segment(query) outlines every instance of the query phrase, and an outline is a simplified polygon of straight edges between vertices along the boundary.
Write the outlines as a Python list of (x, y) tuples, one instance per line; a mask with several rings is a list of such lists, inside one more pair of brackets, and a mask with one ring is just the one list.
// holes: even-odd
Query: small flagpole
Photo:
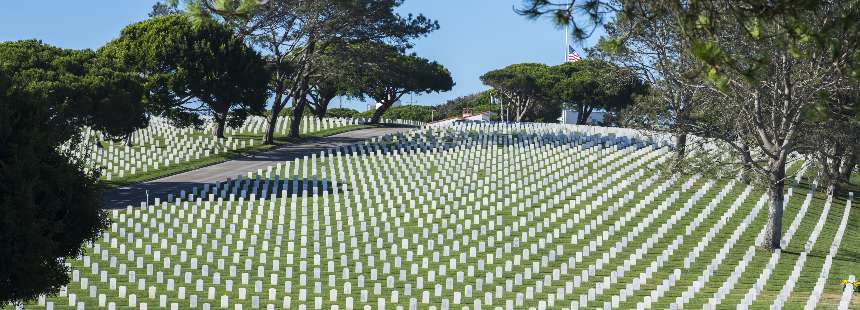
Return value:
[(567, 62), (567, 56), (569, 47), (568, 36), (569, 38), (568, 31), (568, 25), (564, 25), (565, 29), (564, 36), (565, 38), (564, 43), (565, 41), (564, 51), (564, 58), (563, 62)]

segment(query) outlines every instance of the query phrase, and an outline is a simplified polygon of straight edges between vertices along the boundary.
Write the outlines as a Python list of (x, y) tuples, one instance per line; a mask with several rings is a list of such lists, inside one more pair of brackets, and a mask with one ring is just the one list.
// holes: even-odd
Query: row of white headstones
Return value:
[[(413, 134), (321, 154), (318, 162), (329, 167), (317, 172), (316, 157), (268, 169), (262, 187), (259, 179), (230, 182), (199, 191), (209, 200), (184, 195), (171, 206), (165, 202), (113, 214), (117, 223), (91, 249), (95, 256), (84, 256), (71, 274), (74, 282), (101, 305), (112, 305), (96, 286), (105, 283), (131, 306), (146, 307), (136, 299), (139, 295), (157, 301), (159, 307), (168, 307), (168, 293), (196, 308), (199, 298), (229, 306), (230, 294), (218, 296), (216, 287), (221, 288), (221, 272), (230, 272), (222, 287), (228, 292), (237, 291), (238, 307), (246, 303), (250, 292), (251, 308), (260, 307), (260, 293), (268, 293), (268, 301), (276, 300), (281, 286), (287, 295), (293, 288), (296, 242), (300, 243), (298, 296), (282, 296), (282, 307), (304, 307), (309, 300), (307, 282), (308, 255), (314, 255), (312, 266), (322, 265), (319, 231), (324, 226), (329, 270), (329, 287), (335, 287), (334, 230), (340, 247), (343, 290), (330, 289), (328, 302), (343, 302), (346, 308), (370, 303), (368, 290), (362, 290), (357, 302), (353, 299), (350, 280), (357, 280), (359, 290), (366, 285), (362, 262), (367, 264), (377, 304), (400, 303), (400, 284), (406, 282), (402, 291), (411, 308), (429, 306), (431, 293), (441, 308), (464, 304), (471, 298), (473, 307), (490, 306), (521, 307), (534, 298), (538, 307), (555, 307), (576, 289), (581, 294), (568, 306), (585, 308), (614, 285), (710, 190), (714, 182), (706, 182), (622, 264), (592, 287), (586, 285), (602, 269), (642, 233), (701, 178), (694, 175), (643, 219), (633, 218), (674, 184), (675, 180), (655, 185), (654, 164), (666, 160), (665, 148), (655, 152), (629, 139), (594, 136), (573, 136), (569, 133), (539, 134), (519, 128), (520, 140), (479, 127), (463, 127), (454, 131)], [(736, 182), (729, 182), (674, 242), (617, 295), (604, 302), (604, 307), (618, 307), (661, 268), (686, 235), (690, 235), (714, 210)], [(637, 225), (590, 265), (582, 266), (610, 237), (639, 220)], [(678, 268), (639, 305), (643, 307), (665, 294), (682, 274)], [(725, 256), (761, 208), (761, 200), (716, 257)], [(749, 194), (749, 187), (709, 232), (709, 236), (718, 232)], [(486, 269), (485, 276), (457, 291), (453, 282), (462, 283), (465, 277), (457, 265), (467, 265), (468, 278)], [(581, 250), (566, 256), (558, 235), (569, 233), (571, 245), (583, 244)], [(320, 194), (329, 183), (314, 187), (307, 179), (319, 175), (330, 182), (334, 195)], [(96, 260), (129, 278), (129, 288), (118, 283)], [(321, 308), (324, 298), (319, 281), (313, 285), (313, 307)], [(308, 214), (313, 218), (314, 249), (307, 250)], [(253, 289), (239, 286), (251, 285), (251, 273), (242, 272), (239, 282), (237, 265), (245, 264), (243, 271), (258, 271)], [(408, 270), (402, 265), (404, 249), (407, 263), (416, 257), (410, 246), (423, 258), (420, 268), (416, 260)], [(653, 190), (632, 209), (621, 208), (646, 190)], [(353, 250), (354, 274), (349, 271), (346, 230)], [(270, 182), (271, 174), (288, 173), (292, 165), (292, 178)], [(71, 305), (84, 306), (75, 293), (65, 293)], [(529, 266), (525, 261), (545, 248), (550, 250)], [(165, 283), (167, 290), (158, 295), (158, 285), (146, 285), (154, 275), (156, 283)], [(377, 253), (385, 278), (386, 294), (376, 266)], [(385, 249), (390, 249), (399, 278), (394, 275)], [(605, 223), (620, 209), (627, 212), (612, 224)], [(162, 262), (170, 277), (146, 261)], [(90, 272), (100, 278), (92, 284), (80, 274)], [(404, 227), (418, 227), (410, 243)], [(426, 271), (426, 281), (437, 285), (425, 288), (419, 268)], [(435, 277), (445, 277), (447, 270), (459, 272), (436, 284)], [(323, 281), (320, 269), (314, 268), (312, 280)], [(464, 236), (459, 260), (450, 252), (460, 252), (460, 241), (454, 234)], [(702, 250), (690, 253), (685, 263), (692, 263)], [(437, 269), (428, 270), (430, 250)], [(712, 239), (704, 238), (695, 249), (703, 249)], [(545, 287), (557, 286), (556, 291), (539, 295)], [(360, 253), (357, 225), (360, 229), (364, 253)], [(407, 272), (416, 279), (414, 296)], [(530, 286), (525, 281), (535, 276), (544, 275)], [(394, 241), (391, 218), (401, 242)], [(551, 225), (559, 225), (545, 235), (540, 232)], [(475, 192), (456, 185), (471, 186), (478, 183)], [(513, 298), (502, 297), (520, 286)], [(504, 145), (492, 155), (492, 144)], [(484, 291), (496, 279), (504, 282)], [(604, 224), (610, 229), (597, 233), (597, 227)], [(134, 249), (143, 249), (144, 255), (135, 257)], [(242, 195), (236, 197), (236, 185), (242, 186)], [(208, 263), (219, 266), (210, 275)], [(469, 248), (469, 257), (464, 250), (469, 243), (480, 242)], [(430, 166), (448, 168), (431, 173)], [(194, 285), (194, 293), (184, 286), (181, 282)], [(135, 283), (140, 295), (129, 293)], [(441, 246), (446, 265), (435, 246)], [(271, 199), (255, 199), (258, 192)], [(346, 154), (379, 154), (386, 151), (387, 156)], [(708, 266), (706, 277), (717, 267)], [(502, 220), (507, 213), (516, 220)], [(542, 223), (536, 217), (549, 214)], [(287, 254), (280, 253), (285, 240)], [(193, 272), (202, 271), (196, 282)], [(118, 263), (125, 256), (130, 264)], [(376, 240), (371, 239), (368, 230), (372, 229)], [(264, 282), (273, 287), (264, 291)], [(494, 259), (499, 261), (493, 274)], [(233, 240), (240, 222), (238, 238)]]
[[(89, 129), (84, 130), (85, 141), (100, 142), (108, 145), (102, 149), (92, 144), (83, 144), (71, 152), (74, 156), (83, 160), (89, 169), (102, 168), (102, 176), (107, 180), (126, 177), (161, 169), (182, 163), (210, 157), (224, 152), (252, 147), (260, 141), (233, 137), (240, 134), (263, 135), (267, 125), (266, 117), (251, 116), (239, 127), (226, 129), (226, 138), (221, 140), (210, 135), (211, 122), (207, 122), (203, 129), (176, 127), (164, 118), (153, 118), (149, 126), (135, 132), (131, 136), (132, 147), (123, 142), (113, 142), (106, 139), (103, 133)], [(367, 119), (323, 118), (307, 117), (302, 121), (300, 131), (302, 134), (366, 123)], [(280, 117), (276, 133), (286, 134), (289, 128), (289, 117)], [(395, 124), (420, 125), (420, 123), (404, 120), (390, 120)]]

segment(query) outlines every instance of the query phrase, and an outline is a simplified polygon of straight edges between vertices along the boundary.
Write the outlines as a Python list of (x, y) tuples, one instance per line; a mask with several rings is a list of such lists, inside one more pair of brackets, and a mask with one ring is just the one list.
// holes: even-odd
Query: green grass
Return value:
[[(321, 308), (344, 307), (346, 297), (354, 298), (356, 308), (375, 307), (378, 298), (407, 307), (411, 298), (418, 299), (418, 308), (440, 307), (445, 299), (450, 302), (470, 285), (475, 293), (451, 309), (469, 305), (491, 291), (493, 304), (481, 306), (494, 309), (530, 289), (542, 289), (516, 308), (536, 307), (591, 265), (597, 272), (550, 308), (564, 307), (596, 286), (666, 223), (669, 230), (614, 284), (598, 295), (588, 308), (600, 307), (643, 271), (701, 214), (704, 220), (683, 239), (675, 253), (619, 308), (632, 309), (676, 268), (683, 269), (682, 276), (666, 296), (657, 299), (652, 309), (665, 309), (700, 275), (765, 192), (755, 187), (689, 269), (683, 268), (683, 260), (728, 210), (747, 185), (740, 182), (729, 188), (727, 179), (714, 180), (713, 186), (674, 224), (668, 225), (671, 215), (679, 211), (708, 180), (700, 177), (688, 191), (680, 188), (692, 176), (682, 176), (639, 211), (633, 208), (647, 195), (655, 192), (667, 176), (647, 166), (660, 158), (643, 159), (650, 154), (601, 148), (581, 149), (562, 147), (524, 137), (531, 145), (506, 146), (491, 140), (485, 143), (476, 137), (449, 133), (440, 138), (463, 147), (420, 150), (409, 144), (429, 137), (410, 133), (378, 143), (402, 150), (394, 154), (331, 157), (289, 161), (289, 165), (264, 171), (259, 181), (245, 179), (219, 184), (218, 190), (247, 189), (263, 197), (263, 186), (293, 185), (292, 180), (311, 175), (315, 165), (316, 175), (348, 186), (346, 191), (330, 194), (288, 196), (248, 203), (249, 198), (201, 200), (111, 212), (118, 229), (95, 243), (110, 256), (104, 259), (89, 246), (86, 250), (107, 274), (152, 308), (158, 308), (158, 297), (151, 299), (118, 270), (122, 263), (180, 308), (190, 308), (189, 294), (198, 295), (198, 308), (205, 302), (218, 309), (222, 294), (250, 309), (250, 296), (261, 296), (260, 304), (283, 308), (283, 297), (290, 297), (292, 309), (302, 304), (313, 310), (315, 297), (322, 297)], [(816, 191), (808, 211), (753, 308), (768, 308), (793, 270), (797, 255), (823, 213), (824, 195)], [(845, 200), (836, 198), (785, 309), (803, 308), (844, 213)], [(761, 209), (705, 285), (684, 308), (701, 308), (730, 275), (765, 224), (766, 208)], [(833, 308), (838, 301), (839, 280), (860, 269), (857, 255), (860, 233), (848, 227), (818, 307)], [(758, 249), (755, 256), (719, 308), (733, 308), (755, 282), (771, 254)], [(128, 303), (77, 259), (68, 262), (122, 310)], [(784, 231), (789, 229), (808, 190), (809, 173), (792, 196), (784, 218)], [(597, 264), (615, 243), (650, 216), (655, 218), (603, 265)], [(182, 296), (156, 281), (156, 275), (146, 275), (146, 264), (189, 290)], [(216, 298), (212, 300), (183, 281), (186, 271), (215, 289)], [(572, 266), (567, 265), (568, 259), (605, 233), (609, 237)], [(143, 269), (111, 245), (112, 237), (143, 259)], [(68, 286), (90, 308), (99, 303), (75, 283)], [(173, 236), (160, 232), (157, 240), (143, 237), (142, 229), (157, 231), (160, 225), (173, 230)], [(702, 211), (725, 188), (726, 196), (709, 214)], [(543, 280), (564, 265), (570, 269), (558, 279)], [(674, 194), (679, 196), (660, 213), (656, 207)], [(860, 210), (854, 205), (848, 225), (860, 221)], [(615, 194), (608, 189), (623, 180), (632, 181)], [(64, 297), (51, 296), (56, 309), (68, 303)], [(172, 246), (187, 253), (189, 260), (181, 261), (179, 254), (171, 254)], [(159, 259), (142, 251), (147, 246), (160, 253)], [(644, 164), (632, 170), (622, 170), (642, 158)], [(621, 203), (618, 198), (633, 191), (633, 199)], [(429, 303), (422, 303), (421, 291), (430, 291)], [(221, 283), (214, 285), (212, 272), (221, 273)], [(328, 300), (331, 288), (340, 292), (334, 301)], [(239, 301), (239, 288), (247, 290), (247, 299)], [(269, 288), (276, 289), (275, 301), (267, 298)], [(654, 175), (657, 182), (636, 189)], [(299, 302), (300, 290), (306, 290), (307, 301)], [(350, 278), (342, 278), (342, 268), (350, 268)], [(486, 281), (485, 272), (494, 272), (492, 284)], [(262, 282), (263, 292), (255, 292), (255, 281)], [(547, 259), (561, 245), (564, 253)], [(346, 281), (353, 285), (350, 293), (343, 292)], [(571, 238), (582, 231), (583, 238), (575, 243)], [(360, 302), (362, 289), (366, 291), (368, 302)], [(279, 259), (279, 270), (273, 270), (272, 259)], [(230, 291), (224, 281), (229, 279), (236, 282)], [(278, 284), (270, 284), (272, 273), (278, 275)], [(177, 264), (182, 269), (179, 277), (172, 274)], [(596, 175), (596, 168), (607, 168), (606, 174)], [(521, 276), (522, 284), (506, 284)], [(398, 302), (392, 302), (393, 291), (399, 292)], [(203, 263), (209, 267), (209, 275), (202, 274)], [(509, 270), (507, 262), (522, 261)], [(434, 293), (436, 285), (442, 285), (439, 297)], [(358, 276), (364, 277), (364, 287), (359, 287)], [(133, 224), (125, 225), (124, 218), (133, 218)], [(218, 260), (224, 260), (224, 269), (218, 269)], [(286, 291), (285, 280), (291, 281), (290, 291)], [(164, 267), (164, 257), (170, 257), (170, 264)], [(242, 283), (243, 273), (247, 274), (248, 284)], [(501, 277), (495, 277), (495, 268), (500, 268)], [(483, 283), (482, 291), (477, 289), (479, 278)], [(293, 277), (285, 279), (287, 267)], [(268, 262), (259, 262), (264, 252)], [(110, 267), (112, 256), (118, 267)], [(321, 277), (312, 276), (317, 268)]]
[[(205, 167), (235, 159), (250, 156), (271, 150), (280, 146), (288, 144), (300, 143), (307, 140), (330, 136), (351, 131), (372, 128), (376, 127), (371, 125), (352, 125), (348, 126), (329, 129), (301, 135), (299, 139), (282, 136), (275, 137), (275, 143), (271, 145), (259, 144), (241, 149), (236, 150), (232, 150), (195, 160), (183, 162), (156, 170), (140, 173), (122, 178), (116, 178), (112, 180), (103, 180), (103, 183), (110, 187), (119, 187), (153, 180)], [(262, 136), (258, 135), (234, 135), (233, 137), (242, 140), (252, 140), (258, 142), (262, 140)]]

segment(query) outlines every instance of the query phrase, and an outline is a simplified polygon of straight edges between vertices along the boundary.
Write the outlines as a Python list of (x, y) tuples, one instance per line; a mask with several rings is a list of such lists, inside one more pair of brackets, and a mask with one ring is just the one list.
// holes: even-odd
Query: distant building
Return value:
[(492, 117), (492, 116), (496, 115), (496, 113), (489, 111), (473, 114), (470, 108), (465, 108), (462, 116), (462, 120), (475, 121), (490, 121)]
[(496, 113), (489, 111), (478, 113), (472, 113), (470, 108), (465, 108), (463, 112), (462, 116), (457, 117), (453, 117), (438, 121), (428, 124), (433, 127), (442, 127), (450, 125), (459, 122), (485, 122), (490, 121), (492, 117), (496, 115)]
[[(576, 124), (578, 117), (579, 112), (572, 110), (562, 110), (562, 116), (557, 120), (562, 124)], [(593, 111), (589, 116), (585, 124), (592, 125), (597, 125), (602, 124), (607, 111)]]

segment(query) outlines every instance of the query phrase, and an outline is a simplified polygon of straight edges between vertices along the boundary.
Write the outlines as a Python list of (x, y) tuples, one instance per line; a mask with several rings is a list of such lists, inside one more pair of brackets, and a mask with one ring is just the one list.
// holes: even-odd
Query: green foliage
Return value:
[(338, 41), (326, 44), (323, 50), (319, 51), (315, 72), (309, 78), (309, 89), (307, 99), (310, 110), (318, 117), (324, 117), (331, 101), (338, 96), (361, 97), (363, 69), (366, 60), (362, 44), (348, 44), (344, 42)]
[(551, 80), (549, 67), (543, 64), (533, 63), (523, 63), (511, 65), (502, 69), (490, 71), (480, 77), (481, 81), (485, 84), (499, 90), (512, 93), (516, 96), (527, 97), (537, 99), (547, 98), (549, 93), (545, 92), (550, 88)]
[[(392, 119), (410, 120), (422, 122), (430, 122), (433, 107), (421, 105), (403, 105), (405, 106), (393, 107), (386, 110), (382, 116), (385, 119)], [(372, 117), (375, 111), (371, 110), (362, 114), (366, 117)]]
[(600, 60), (585, 59), (575, 62), (569, 62), (556, 66), (551, 69), (554, 76), (551, 90), (549, 92), (552, 98), (562, 103), (565, 107), (577, 109), (579, 113), (579, 123), (583, 125), (590, 113), (596, 109), (616, 112), (632, 104), (634, 95), (644, 93), (646, 86), (631, 70)]
[(360, 83), (361, 91), (368, 96), (380, 102), (387, 101), (395, 101), (405, 94), (412, 93), (429, 93), (450, 90), (454, 84), (449, 71), (440, 64), (414, 55), (405, 55), (396, 48), (390, 46), (372, 43), (362, 45), (359, 49), (365, 54), (361, 56), (366, 61)]
[[(292, 115), (294, 108), (295, 107), (288, 107), (290, 108), (282, 109), (279, 113), (280, 116), (288, 116)], [(310, 107), (306, 106), (303, 109), (302, 115), (312, 115), (314, 114)], [(268, 115), (266, 116), (271, 115), (272, 110), (267, 110), (265, 114)]]
[(180, 13), (173, 6), (168, 3), (158, 2), (152, 6), (150, 13), (148, 13), (148, 17), (152, 18), (153, 17), (162, 16)]
[(353, 118), (360, 117), (361, 112), (353, 109), (345, 108), (335, 108), (331, 109), (328, 109), (326, 113), (326, 117), (339, 118)]
[(104, 132), (113, 137), (122, 137), (139, 128), (145, 127), (148, 123), (141, 98), (143, 92), (140, 79), (133, 74), (125, 72), (110, 60), (97, 57), (92, 51), (86, 50), (81, 51), (61, 49), (34, 40), (0, 43), (0, 65), (3, 71), (11, 73), (9, 77), (11, 83), (25, 88), (38, 101), (50, 106), (58, 115), (50, 121), (66, 124), (57, 134), (57, 140), (70, 139), (81, 126), (88, 126)]
[(377, 123), (386, 110), (404, 95), (411, 93), (430, 93), (450, 90), (454, 85), (450, 72), (440, 64), (414, 55), (404, 55), (397, 47), (375, 43), (365, 43), (358, 49), (363, 54), (358, 57), (366, 60), (361, 69), (362, 75), (358, 77), (356, 85), (360, 92), (382, 104), (381, 108), (376, 111), (371, 118), (371, 123)]
[(448, 118), (461, 116), (465, 108), (469, 108), (474, 113), (480, 113), (488, 111), (494, 111), (498, 112), (498, 107), (494, 107), (490, 102), (491, 91), (488, 90), (473, 94), (459, 97), (448, 101), (444, 104), (436, 107), (435, 116), (434, 115), (435, 120), (440, 120)]
[(522, 0), (523, 4), (515, 9), (517, 13), (531, 19), (536, 19), (545, 16), (550, 17), (554, 24), (567, 27), (571, 27), (571, 35), (578, 40), (583, 40), (591, 36), (597, 28), (603, 24), (606, 12), (612, 11), (617, 2), (601, 0), (571, 0), (561, 1), (539, 0)]
[[(212, 114), (220, 126), (240, 124), (247, 115), (262, 113), (268, 94), (266, 88), (269, 76), (262, 58), (227, 28), (212, 21), (205, 20), (196, 22), (183, 15), (169, 15), (151, 19), (126, 27), (119, 38), (113, 41), (98, 52), (122, 64), (130, 71), (144, 76), (150, 113), (169, 117), (181, 123), (200, 125), (199, 112)], [(195, 103), (200, 106), (192, 107)]]
[(522, 63), (491, 71), (486, 73), (480, 77), (482, 82), (486, 85), (493, 87), (495, 93), (514, 113), (505, 119), (512, 119), (516, 121), (554, 121), (560, 113), (558, 103), (553, 99), (551, 91), (556, 81), (549, 66), (536, 63)]
[(82, 242), (96, 239), (108, 222), (101, 208), (100, 189), (95, 175), (85, 173), (81, 166), (60, 150), (60, 145), (74, 140), (82, 126), (93, 126), (114, 134), (126, 133), (138, 124), (122, 124), (122, 119), (145, 122), (145, 118), (135, 109), (112, 115), (108, 112), (134, 106), (140, 98), (133, 77), (100, 66), (92, 52), (63, 50), (32, 41), (0, 43), (0, 267), (0, 308), (10, 302), (31, 300), (42, 294), (52, 294), (70, 281), (63, 259), (80, 255)]
[[(361, 43), (382, 45), (389, 44), (401, 49), (411, 47), (411, 40), (425, 35), (439, 28), (438, 23), (421, 15), (402, 15), (398, 9), (404, 2), (400, 0), (372, 1), (324, 1), (282, 0), (260, 3), (252, 0), (173, 0), (173, 5), (184, 4), (187, 11), (198, 20), (219, 20), (259, 48), (268, 56), (269, 67), (273, 72), (269, 86), (275, 97), (271, 107), (278, 112), (290, 103), (300, 109), (309, 103), (318, 116), (323, 115), (333, 95), (344, 91), (340, 86), (342, 79), (331, 79), (331, 73), (337, 73), (337, 66), (329, 66), (325, 58), (328, 52), (335, 51), (339, 45)], [(297, 137), (301, 119), (301, 114), (292, 115), (291, 136)], [(277, 124), (271, 120), (264, 143), (272, 143), (272, 133)]]

